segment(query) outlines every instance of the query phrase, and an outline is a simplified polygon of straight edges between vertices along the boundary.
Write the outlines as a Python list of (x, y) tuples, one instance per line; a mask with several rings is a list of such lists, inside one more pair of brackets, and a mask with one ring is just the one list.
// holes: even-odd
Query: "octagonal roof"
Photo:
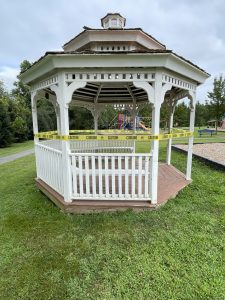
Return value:
[[(85, 27), (83, 31), (64, 44), (63, 51), (55, 51), (47, 52), (25, 72), (21, 74), (21, 78), (25, 83), (29, 84), (41, 77), (54, 72), (54, 70), (73, 68), (124, 68), (128, 67), (133, 68), (164, 68), (176, 72), (193, 80), (198, 84), (203, 83), (209, 74), (191, 62), (176, 54), (171, 50), (166, 49), (166, 46), (140, 28), (124, 28), (126, 19), (118, 13), (110, 13), (101, 19), (102, 29), (96, 29)], [(111, 24), (112, 19), (116, 22)]]

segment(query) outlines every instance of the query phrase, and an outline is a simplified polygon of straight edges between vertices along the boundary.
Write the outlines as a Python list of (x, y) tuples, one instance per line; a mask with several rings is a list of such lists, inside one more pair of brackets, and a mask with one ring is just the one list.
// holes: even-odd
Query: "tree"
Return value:
[[(15, 88), (12, 91), (12, 95), (14, 96), (18, 96), (24, 100), (22, 101), (25, 101), (27, 107), (31, 108), (31, 99), (30, 90), (29, 86), (24, 84), (19, 78), (19, 74), (18, 77), (17, 75), (18, 81), (14, 82), (14, 84)], [(29, 61), (25, 60), (20, 64), (20, 72), (22, 73), (26, 71), (31, 65), (31, 64)]]
[(0, 148), (5, 147), (11, 144), (13, 138), (11, 126), (9, 110), (9, 104), (8, 99), (9, 101), (9, 96), (4, 87), (4, 85), (0, 80)]
[(174, 125), (180, 127), (184, 127), (189, 126), (189, 109), (186, 104), (182, 102), (183, 103), (178, 104), (176, 107), (174, 115)]
[(209, 104), (210, 102), (211, 117), (216, 119), (217, 123), (221, 120), (225, 113), (225, 80), (221, 74), (218, 79), (217, 77), (214, 78), (213, 89), (211, 92), (208, 92)]
[(45, 99), (41, 99), (37, 101), (37, 106), (38, 124), (38, 128), (40, 132), (43, 131), (49, 131), (56, 130), (57, 125), (56, 118), (56, 114), (52, 103)]
[(195, 125), (200, 127), (201, 126), (206, 126), (208, 119), (209, 121), (208, 114), (208, 109), (207, 105), (202, 104), (198, 102), (197, 101), (196, 106), (195, 121)]
[(69, 111), (69, 117), (70, 129), (82, 129), (80, 130), (87, 129), (93, 129), (94, 124), (93, 119), (93, 117), (90, 111), (82, 107), (70, 106)]
[[(33, 136), (32, 116), (31, 109), (31, 99), (30, 90), (29, 86), (24, 84), (17, 75), (18, 80), (14, 83), (15, 88), (12, 91), (12, 95), (13, 99), (17, 102), (17, 105), (22, 107), (22, 108), (26, 110), (26, 114), (22, 116), (25, 117), (26, 124), (27, 130), (27, 138), (32, 140)], [(20, 65), (20, 71), (21, 73), (27, 70), (31, 65), (30, 61), (24, 60)]]

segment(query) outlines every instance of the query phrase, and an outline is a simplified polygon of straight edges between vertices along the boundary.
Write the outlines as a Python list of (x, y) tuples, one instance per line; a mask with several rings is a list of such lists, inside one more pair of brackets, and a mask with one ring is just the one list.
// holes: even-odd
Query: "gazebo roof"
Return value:
[(63, 51), (48, 51), (27, 70), (21, 74), (21, 78), (27, 84), (31, 84), (47, 74), (52, 75), (56, 70), (63, 69), (70, 69), (75, 68), (79, 69), (96, 68), (118, 68), (163, 68), (180, 74), (184, 77), (198, 84), (203, 83), (205, 79), (209, 77), (208, 73), (190, 61), (178, 55), (171, 50), (166, 49), (166, 46), (161, 43), (156, 39), (139, 28), (123, 28), (124, 23), (120, 23), (121, 19), (126, 20), (118, 13), (110, 13), (100, 20), (108, 22), (108, 17), (112, 21), (115, 16), (118, 17), (117, 22), (118, 28), (111, 27), (100, 29), (94, 29), (86, 27), (83, 31), (63, 45)]
[(84, 26), (84, 30), (74, 37), (67, 42), (63, 45), (63, 49), (67, 49), (66, 48), (71, 42), (75, 42), (79, 39), (78, 38), (82, 37), (86, 35), (90, 35), (93, 33), (100, 35), (107, 34), (114, 34), (115, 42), (116, 40), (116, 38), (121, 37), (121, 34), (125, 39), (125, 34), (128, 33), (132, 32), (135, 34), (141, 39), (144, 37), (148, 39), (150, 41), (154, 41), (160, 49), (162, 48), (166, 49), (166, 46), (157, 40), (156, 38), (142, 30), (142, 28), (110, 28), (106, 29), (92, 28)]

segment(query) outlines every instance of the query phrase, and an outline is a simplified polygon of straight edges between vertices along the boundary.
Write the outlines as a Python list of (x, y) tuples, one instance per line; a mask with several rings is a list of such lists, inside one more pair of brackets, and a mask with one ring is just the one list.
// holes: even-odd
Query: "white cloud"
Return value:
[(0, 67), (0, 80), (3, 81), (4, 84), (7, 89), (10, 90), (13, 88), (13, 84), (17, 79), (17, 75), (19, 74), (19, 70), (18, 68), (14, 68), (6, 66), (2, 66), (4, 67)]

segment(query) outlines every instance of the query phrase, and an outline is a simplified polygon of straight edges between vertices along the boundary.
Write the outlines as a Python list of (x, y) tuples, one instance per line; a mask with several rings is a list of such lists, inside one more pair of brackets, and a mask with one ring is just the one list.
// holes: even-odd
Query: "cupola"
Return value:
[(126, 19), (118, 13), (108, 13), (106, 16), (101, 19), (101, 24), (104, 29), (120, 29), (124, 28), (126, 23)]

